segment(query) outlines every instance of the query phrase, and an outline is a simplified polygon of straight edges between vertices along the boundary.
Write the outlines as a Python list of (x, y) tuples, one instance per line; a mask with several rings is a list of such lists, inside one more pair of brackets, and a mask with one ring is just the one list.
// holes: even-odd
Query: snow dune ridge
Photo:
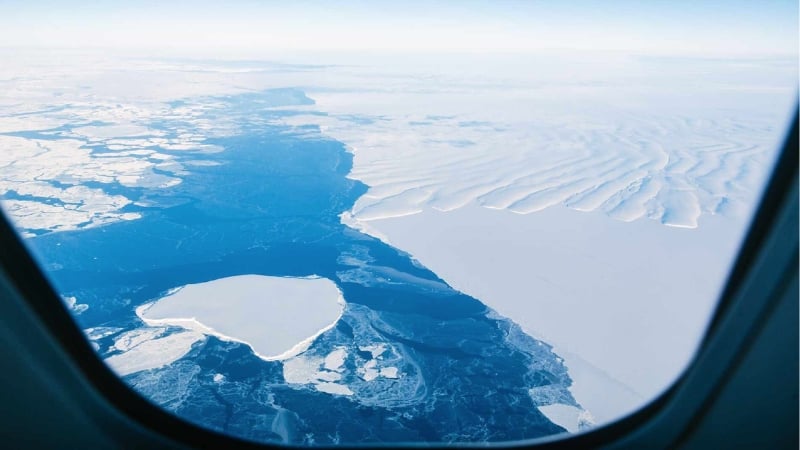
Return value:
[[(579, 211), (599, 211), (614, 219), (628, 222), (648, 218), (673, 227), (696, 228), (702, 214), (740, 216), (763, 172), (765, 145), (769, 144), (768, 135), (756, 127), (729, 120), (695, 120), (675, 118), (649, 121), (629, 118), (626, 125), (569, 127), (557, 124), (539, 124), (514, 142), (500, 145), (489, 140), (465, 147), (417, 143), (412, 136), (402, 152), (381, 151), (382, 161), (354, 166), (351, 177), (364, 181), (370, 188), (347, 215), (357, 223), (416, 214), (426, 209), (449, 211), (471, 204), (527, 215), (558, 204)], [(361, 155), (373, 155), (382, 144), (368, 143), (369, 149), (355, 148), (356, 160)]]

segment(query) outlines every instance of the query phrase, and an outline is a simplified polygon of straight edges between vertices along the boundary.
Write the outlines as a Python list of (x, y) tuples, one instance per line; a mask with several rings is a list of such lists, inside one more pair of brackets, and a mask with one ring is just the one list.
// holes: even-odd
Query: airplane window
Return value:
[(665, 391), (685, 369), (700, 342), (773, 164), (797, 96), (797, 2), (729, 3), (722, 7), (696, 2), (548, 2), (308, 2), (143, 3), (135, 7), (74, 1), (56, 5), (37, 1), (1, 6), (0, 193), (3, 207), (101, 359), (131, 387), (159, 406), (188, 421), (247, 440), (297, 445), (506, 442), (581, 432), (626, 417)]

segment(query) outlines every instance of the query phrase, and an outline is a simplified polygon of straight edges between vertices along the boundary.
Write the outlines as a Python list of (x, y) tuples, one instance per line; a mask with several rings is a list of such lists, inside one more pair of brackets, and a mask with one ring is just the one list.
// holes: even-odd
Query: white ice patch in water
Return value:
[(392, 379), (397, 379), (402, 375), (396, 366), (381, 366), (383, 357), (382, 356), (385, 352), (387, 348), (385, 344), (373, 344), (375, 345), (361, 346), (358, 349), (365, 352), (370, 352), (372, 358), (368, 360), (361, 366), (356, 368), (356, 372), (363, 380), (368, 382), (375, 380), (380, 377)]
[(77, 298), (73, 296), (62, 296), (62, 299), (68, 308), (76, 314), (80, 314), (88, 309), (90, 307), (86, 304), (81, 304), (77, 303)]
[(204, 339), (204, 335), (193, 331), (182, 331), (163, 337), (144, 341), (122, 353), (110, 356), (104, 360), (118, 375), (123, 376), (140, 371), (163, 367), (181, 358), (189, 352), (194, 344)]
[(145, 342), (156, 338), (164, 334), (167, 328), (161, 327), (152, 328), (148, 327), (141, 327), (120, 334), (114, 339), (114, 343), (109, 350), (112, 351), (118, 350), (124, 352), (129, 350)]
[(562, 404), (551, 404), (553, 405), (539, 406), (538, 408), (550, 421), (572, 433), (589, 428), (595, 424), (590, 413), (574, 406)]
[(174, 290), (155, 302), (137, 307), (137, 315), (151, 326), (168, 325), (177, 326), (215, 336), (221, 339), (243, 343), (251, 347), (256, 355), (265, 360), (283, 360), (299, 354), (307, 349), (318, 336), (334, 326), (343, 312), (344, 300), (340, 291), (331, 280), (319, 277), (292, 278), (256, 275), (241, 275), (190, 285)]
[(339, 384), (327, 382), (322, 382), (315, 385), (315, 387), (318, 391), (327, 393), (332, 394), (350, 396), (354, 393), (346, 386)]
[(347, 355), (346, 350), (338, 347), (323, 358), (300, 355), (283, 361), (283, 373), (284, 379), (288, 384), (305, 385), (310, 385), (320, 392), (339, 395), (353, 395), (352, 391), (346, 386), (335, 382), (342, 378), (341, 372), (343, 369), (342, 365)]
[(360, 346), (359, 350), (371, 353), (372, 358), (377, 358), (381, 356), (385, 352), (387, 348), (385, 344), (370, 344), (372, 345)]
[(31, 231), (63, 231), (98, 226), (118, 221), (139, 219), (142, 214), (120, 211), (132, 201), (123, 195), (106, 193), (102, 187), (85, 187), (83, 183), (118, 184), (128, 187), (152, 187), (163, 188), (179, 184), (182, 179), (154, 171), (171, 173), (182, 172), (179, 166), (167, 166), (149, 159), (157, 154), (149, 150), (145, 155), (123, 154), (104, 154), (98, 157), (86, 146), (87, 142), (74, 139), (40, 140), (9, 136), (0, 136), (0, 145), (5, 150), (0, 156), (0, 195), (12, 193), (23, 198), (10, 197), (3, 201), (3, 206), (18, 227)]
[(390, 367), (384, 367), (380, 369), (380, 375), (381, 377), (394, 379), (399, 378), (399, 375), (398, 368), (389, 366)]
[(118, 333), (123, 330), (123, 328), (115, 327), (91, 327), (83, 330), (84, 332), (90, 340), (98, 340), (112, 335)]
[(347, 355), (346, 349), (342, 348), (338, 348), (327, 355), (324, 360), (324, 367), (328, 370), (336, 371), (341, 370), (343, 364)]

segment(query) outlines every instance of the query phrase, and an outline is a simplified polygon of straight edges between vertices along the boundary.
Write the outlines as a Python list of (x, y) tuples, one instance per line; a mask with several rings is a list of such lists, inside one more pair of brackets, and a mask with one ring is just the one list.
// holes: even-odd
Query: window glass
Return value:
[(0, 54), (0, 194), (3, 206), (99, 356), (130, 386), (157, 405), (195, 424), (254, 441), (300, 445), (431, 442), (500, 442), (579, 432), (619, 419), (657, 397), (681, 374), (697, 349), (769, 173), (797, 96), (797, 2), (702, 4), (695, 2), (577, 2), (292, 2), (226, 2), (117, 4), (27, 2), (0, 6)]

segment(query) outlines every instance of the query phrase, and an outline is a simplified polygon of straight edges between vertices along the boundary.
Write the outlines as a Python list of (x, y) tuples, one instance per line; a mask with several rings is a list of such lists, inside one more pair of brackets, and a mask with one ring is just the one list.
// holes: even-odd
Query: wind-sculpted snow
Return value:
[[(677, 59), (672, 61), (618, 56), (562, 55), (488, 59), (487, 66), (466, 71), (455, 61), (422, 70), (389, 59), (383, 69), (352, 69), (346, 72), (353, 80), (340, 92), (322, 89), (309, 91), (316, 101), (315, 108), (328, 114), (300, 114), (283, 117), (289, 125), (319, 124), (324, 134), (345, 143), (355, 155), (351, 177), (370, 186), (349, 212), (347, 223), (368, 227), (370, 221), (416, 214), (426, 210), (451, 211), (471, 204), (528, 215), (554, 206), (602, 213), (618, 221), (654, 220), (668, 226), (691, 228), (700, 227), (704, 216), (721, 215), (741, 220), (750, 210), (790, 110), (797, 77), (795, 66), (787, 61)], [(313, 111), (300, 107), (298, 113)]]
[[(553, 206), (562, 206), (581, 211), (599, 211), (615, 219), (628, 222), (640, 219), (653, 219), (669, 226), (695, 228), (704, 214), (740, 216), (751, 200), (767, 162), (765, 155), (775, 136), (768, 127), (741, 120), (695, 120), (683, 117), (631, 117), (621, 116), (609, 121), (585, 118), (568, 123), (549, 120), (516, 125), (514, 129), (503, 129), (504, 123), (465, 125), (457, 118), (429, 120), (429, 125), (412, 125), (387, 121), (356, 127), (328, 119), (327, 132), (351, 144), (356, 155), (356, 165), (351, 176), (368, 184), (371, 189), (352, 207), (352, 219), (364, 222), (419, 213), (427, 209), (448, 211), (472, 204), (524, 214), (534, 213)], [(470, 136), (469, 145), (445, 141), (431, 142), (431, 137), (448, 133)], [(392, 142), (371, 139), (380, 134), (391, 136)]]

